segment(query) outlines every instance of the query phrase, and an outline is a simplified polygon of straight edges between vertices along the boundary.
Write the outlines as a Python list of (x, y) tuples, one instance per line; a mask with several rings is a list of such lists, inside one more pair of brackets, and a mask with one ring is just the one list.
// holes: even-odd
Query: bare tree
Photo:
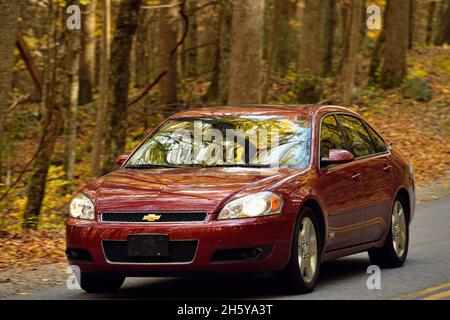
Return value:
[(389, 0), (387, 15), (387, 24), (385, 32), (385, 42), (383, 62), (380, 78), (380, 84), (383, 88), (388, 89), (396, 87), (400, 85), (406, 76), (407, 66), (406, 62), (408, 49), (409, 27), (410, 1), (403, 1)]
[(416, 9), (417, 5), (416, 0), (408, 0), (410, 1), (409, 12), (409, 21), (408, 26), (409, 24), (408, 33), (408, 48), (409, 50), (413, 49), (415, 37), (415, 32), (416, 26), (415, 19)]
[(218, 62), (217, 89), (218, 87), (218, 99), (220, 104), (228, 104), (228, 96), (229, 74), (230, 68), (231, 40), (232, 21), (233, 13), (233, 5), (231, 0), (225, 0), (221, 6), (220, 10), (219, 23), (220, 23), (219, 30), (219, 40), (217, 56), (216, 58)]
[(426, 39), (426, 43), (427, 45), (431, 44), (433, 36), (434, 18), (435, 18), (436, 6), (437, 5), (436, 1), (430, 1), (429, 4), (427, 22)]
[(147, 10), (141, 10), (139, 16), (138, 29), (137, 29), (133, 46), (134, 46), (134, 63), (135, 71), (134, 69), (135, 76), (134, 80), (136, 88), (141, 88), (145, 86), (147, 79), (150, 79), (149, 74), (151, 56), (150, 52), (151, 48), (154, 44), (151, 38), (151, 28), (152, 17)]
[(220, 4), (217, 8), (218, 14), (217, 29), (213, 42), (215, 39), (215, 48), (213, 66), (211, 82), (207, 92), (203, 98), (204, 102), (212, 102), (222, 104), (227, 104), (228, 94), (229, 57), (231, 50), (231, 37), (232, 15), (232, 4), (230, 0), (225, 0), (220, 2)]
[(337, 15), (336, 0), (327, 0), (325, 4), (324, 25), (324, 67), (324, 75), (330, 75), (333, 71), (333, 60), (334, 56), (333, 53), (335, 40), (335, 36), (337, 21)]
[(19, 14), (20, 14), (20, 1), (0, 0), (0, 21), (2, 22), (0, 25), (0, 179), (2, 175), (3, 159), (3, 154), (5, 139), (4, 134), (6, 117), (4, 113), (11, 102), (10, 95), (12, 84), (12, 68), (14, 64), (14, 51), (16, 40), (16, 32)]
[(160, 80), (159, 89), (160, 87), (159, 104), (164, 107), (164, 111), (167, 113), (171, 113), (177, 107), (177, 83), (178, 79), (177, 60), (173, 58), (173, 49), (177, 47), (178, 25), (178, 15), (177, 0), (162, 0), (161, 3), (169, 6), (161, 9), (160, 16), (160, 39), (159, 43), (160, 57), (160, 71), (162, 72), (167, 71), (166, 75)]
[[(68, 86), (66, 104), (65, 129), (66, 149), (66, 160), (65, 167), (67, 179), (70, 181), (74, 181), (74, 177), (76, 154), (76, 148), (77, 126), (78, 123), (77, 118), (79, 98), (80, 80), (79, 82), (80, 50), (80, 31), (72, 29), (68, 36), (68, 45), (67, 49), (68, 53), (67, 61), (68, 73)], [(70, 4), (79, 5), (79, 0), (72, 0)]]
[(103, 174), (114, 169), (116, 157), (125, 150), (128, 109), (128, 93), (130, 82), (130, 59), (133, 40), (133, 37), (138, 26), (138, 22), (141, 0), (122, 0), (118, 9), (118, 14), (115, 27), (115, 32), (111, 50), (111, 70), (110, 77), (111, 99), (110, 109), (108, 113), (109, 117), (107, 134), (105, 148), (105, 160), (103, 164)]
[(445, 43), (450, 44), (450, 3), (448, 3), (447, 8), (443, 16), (439, 30), (436, 39), (435, 44), (439, 46), (444, 44)]
[(262, 89), (261, 91), (263, 64), (262, 66), (263, 44), (263, 30), (264, 10), (265, 0), (234, 0), (233, 5), (232, 34), (232, 46), (230, 58), (230, 70), (229, 83), (228, 104), (261, 103), (262, 97)]
[(95, 83), (96, 53), (96, 37), (95, 33), (96, 29), (96, 16), (97, 0), (89, 0), (89, 3), (82, 6), (83, 13), (82, 20), (82, 36), (80, 66), (80, 103), (83, 104), (91, 102), (93, 97), (93, 90)]
[(39, 217), (45, 192), (47, 176), (56, 142), (60, 131), (63, 118), (63, 109), (65, 97), (65, 84), (67, 81), (67, 46), (68, 32), (65, 28), (66, 17), (62, 12), (63, 9), (58, 4), (50, 3), (51, 9), (54, 14), (52, 21), (52, 30), (49, 37), (54, 41), (49, 48), (51, 57), (48, 61), (48, 74), (45, 91), (46, 95), (45, 100), (45, 112), (42, 124), (42, 132), (39, 147), (33, 163), (32, 172), (27, 185), (27, 201), (23, 217), (23, 229), (37, 229)]
[(362, 10), (364, 6), (364, 0), (351, 0), (351, 18), (350, 27), (349, 46), (347, 55), (344, 59), (344, 76), (343, 101), (344, 105), (350, 105), (352, 101), (353, 92), (358, 59), (359, 46), (360, 38), (360, 33), (362, 22)]
[(184, 63), (183, 66), (183, 75), (186, 77), (191, 77), (195, 75), (198, 71), (198, 67), (197, 63), (198, 57), (197, 51), (198, 39), (198, 34), (197, 9), (198, 5), (197, 0), (192, 0), (186, 3), (188, 4), (189, 30), (188, 35), (185, 42), (183, 46), (187, 49), (190, 49), (186, 53), (182, 55)]
[(296, 86), (297, 88), (298, 101), (301, 103), (311, 103), (318, 102), (322, 93), (322, 87), (321, 78), (324, 72), (324, 47), (323, 17), (326, 1), (324, 0), (305, 0), (303, 15), (303, 21), (301, 21), (300, 38), (300, 54), (298, 66), (298, 74)]
[(294, 46), (292, 42), (294, 32), (291, 23), (296, 13), (296, 5), (297, 1), (289, 0), (284, 1), (274, 1), (273, 15), (271, 23), (272, 26), (270, 31), (269, 48), (269, 63), (268, 69), (272, 75), (273, 74), (284, 76), (287, 72), (292, 59), (294, 58), (292, 52)]
[(96, 125), (94, 133), (92, 159), (92, 171), (95, 176), (99, 176), (101, 172), (102, 154), (104, 147), (104, 137), (105, 139), (107, 124), (106, 126), (108, 108), (109, 78), (110, 41), (111, 13), (111, 5), (110, 0), (102, 0), (102, 31), (100, 68), (99, 87), (99, 99), (97, 108)]
[(324, 7), (324, 0), (305, 0), (303, 20), (301, 25), (299, 71), (301, 73), (306, 73), (317, 76), (321, 76), (323, 73), (323, 59), (324, 55), (323, 36), (323, 29), (317, 26), (322, 26)]

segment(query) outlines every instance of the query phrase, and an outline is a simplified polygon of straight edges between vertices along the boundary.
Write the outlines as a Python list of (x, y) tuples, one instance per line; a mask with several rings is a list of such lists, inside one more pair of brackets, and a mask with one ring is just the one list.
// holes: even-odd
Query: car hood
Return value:
[(231, 168), (179, 168), (175, 169), (157, 169), (141, 170), (123, 169), (107, 175), (100, 180), (96, 189), (97, 212), (120, 211), (177, 211), (181, 210), (214, 212), (221, 203), (228, 200), (237, 194), (241, 195), (266, 189), (289, 175), (291, 170), (275, 169)]

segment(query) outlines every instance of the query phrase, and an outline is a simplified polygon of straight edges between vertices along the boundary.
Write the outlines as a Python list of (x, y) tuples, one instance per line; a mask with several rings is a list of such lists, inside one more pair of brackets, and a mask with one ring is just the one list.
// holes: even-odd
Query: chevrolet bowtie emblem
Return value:
[(146, 215), (141, 219), (149, 222), (158, 221), (161, 217), (161, 215), (151, 214), (147, 214), (149, 215)]

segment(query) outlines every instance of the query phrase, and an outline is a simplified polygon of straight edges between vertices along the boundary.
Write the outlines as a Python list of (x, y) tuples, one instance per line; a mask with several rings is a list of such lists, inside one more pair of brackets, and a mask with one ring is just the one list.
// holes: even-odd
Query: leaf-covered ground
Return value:
[[(410, 76), (419, 76), (425, 79), (433, 89), (433, 99), (428, 102), (419, 102), (403, 98), (399, 90), (385, 91), (369, 87), (358, 89), (354, 109), (363, 115), (390, 141), (396, 144), (413, 163), (417, 184), (421, 189), (433, 184), (431, 191), (427, 193), (428, 197), (434, 197), (434, 189), (448, 189), (448, 179), (439, 180), (450, 175), (450, 50), (441, 48), (431, 49), (418, 48), (410, 55), (409, 64)], [(74, 190), (91, 178), (89, 165), (91, 146), (91, 133), (94, 126), (95, 113), (93, 106), (81, 106), (80, 111), (80, 122), (78, 147), (77, 182), (71, 187), (69, 182), (64, 181), (61, 163), (64, 155), (63, 140), (60, 141), (55, 157), (54, 165), (51, 167), (47, 192), (45, 197), (40, 230), (26, 233), (20, 231), (21, 214), (25, 203), (24, 192), (25, 184), (21, 183), (0, 206), (0, 271), (15, 267), (27, 269), (39, 265), (65, 261), (65, 243), (63, 223), (65, 219), (65, 206), (70, 198), (67, 188)], [(35, 119), (25, 106), (17, 113), (16, 126), (18, 140), (15, 157), (23, 160), (15, 162), (14, 170), (19, 172), (26, 161), (32, 157), (38, 140)], [(279, 80), (271, 89), (269, 102), (278, 103), (292, 103), (293, 96), (291, 92), (293, 81), (290, 77)], [(139, 128), (130, 127), (129, 147), (134, 147), (145, 134), (141, 126), (143, 115), (133, 109), (129, 122), (138, 124)], [(339, 85), (330, 81), (327, 90), (327, 99), (339, 105)], [(363, 65), (357, 83), (366, 83), (367, 66)], [(198, 101), (204, 92), (204, 81), (199, 81), (199, 87), (196, 91)], [(37, 107), (31, 109), (31, 113), (36, 113)], [(194, 97), (192, 105), (196, 105)], [(5, 190), (1, 187), (0, 194)]]
[(23, 232), (14, 232), (8, 233), (3, 231), (0, 235), (0, 272), (12, 267), (19, 268), (26, 270), (31, 270), (36, 266), (44, 264), (51, 264), (65, 261), (65, 233), (63, 228), (51, 229), (37, 231)]
[[(410, 76), (421, 74), (433, 90), (433, 99), (428, 102), (418, 102), (411, 99), (404, 99), (398, 90), (384, 93), (378, 92), (381, 96), (373, 99), (369, 96), (362, 96), (360, 107), (356, 109), (380, 130), (387, 139), (397, 145), (411, 161), (413, 165), (418, 186), (423, 186), (430, 182), (438, 180), (447, 174), (450, 169), (450, 49), (442, 49), (429, 50), (424, 49), (416, 49), (414, 54), (409, 61)], [(442, 187), (448, 188), (447, 184)]]

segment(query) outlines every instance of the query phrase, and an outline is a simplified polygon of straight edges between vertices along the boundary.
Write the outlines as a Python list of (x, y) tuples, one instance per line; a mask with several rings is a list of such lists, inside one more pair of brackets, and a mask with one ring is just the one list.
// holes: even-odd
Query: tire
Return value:
[[(309, 207), (304, 207), (297, 219), (292, 244), (290, 261), (283, 271), (281, 275), (290, 292), (293, 293), (308, 293), (312, 292), (318, 281), (320, 272), (320, 263), (323, 244), (322, 237), (320, 231), (318, 220), (313, 210)], [(299, 239), (303, 237), (309, 243), (299, 249)], [(306, 233), (302, 236), (303, 227)], [(305, 250), (307, 251), (304, 257), (302, 254)], [(309, 225), (310, 232), (306, 231)], [(303, 269), (301, 266), (301, 261), (303, 261)], [(304, 260), (306, 255), (306, 260)]]
[(389, 232), (384, 245), (382, 248), (369, 250), (368, 252), (371, 263), (383, 268), (394, 268), (401, 267), (405, 262), (407, 257), (409, 245), (409, 223), (405, 204), (403, 200), (399, 198), (397, 198), (392, 208)]
[(85, 273), (81, 273), (81, 278), (80, 285), (83, 290), (89, 293), (100, 293), (113, 292), (118, 290), (122, 285), (126, 277), (120, 276), (110, 277), (102, 276), (98, 276), (91, 274)]

